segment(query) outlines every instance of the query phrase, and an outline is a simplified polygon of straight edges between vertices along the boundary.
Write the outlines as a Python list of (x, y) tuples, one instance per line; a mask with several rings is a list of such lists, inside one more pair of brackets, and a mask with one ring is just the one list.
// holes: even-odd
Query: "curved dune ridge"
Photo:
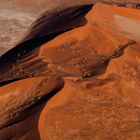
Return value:
[[(71, 0), (67, 1), (63, 0), (18, 0), (0, 0), (0, 31), (1, 29), (0, 36), (0, 55), (4, 54), (6, 52), (10, 49), (14, 47), (17, 43), (23, 36), (27, 30), (28, 28), (35, 18), (43, 12), (46, 11), (45, 14), (45, 15), (49, 15), (54, 13), (55, 12), (61, 12), (59, 11), (70, 7), (79, 6), (87, 4), (94, 4), (98, 2), (102, 2), (106, 3), (111, 4), (128, 7), (136, 8), (140, 8), (140, 4), (139, 0), (122, 0), (124, 1), (116, 0)], [(10, 30), (10, 35), (9, 33)]]
[(12, 49), (0, 57), (0, 140), (88, 140), (135, 140), (139, 140), (140, 136), (140, 78), (139, 76), (140, 72), (140, 10), (136, 9), (126, 8), (99, 3), (92, 5), (93, 1), (83, 3), (70, 5), (50, 12), (46, 11), (33, 23), (26, 36)]

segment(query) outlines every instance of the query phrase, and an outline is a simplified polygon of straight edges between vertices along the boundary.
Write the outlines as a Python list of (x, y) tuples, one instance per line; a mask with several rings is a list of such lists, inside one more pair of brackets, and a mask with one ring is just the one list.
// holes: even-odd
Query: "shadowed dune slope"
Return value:
[(94, 5), (89, 4), (67, 8), (46, 16), (46, 12), (34, 23), (26, 37), (14, 48), (5, 54), (0, 59), (0, 117), (0, 139), (5, 140), (9, 139), (20, 140), (79, 140), (118, 140), (133, 140), (139, 140), (140, 136), (140, 89), (140, 53), (140, 14), (139, 10), (129, 8), (125, 8), (98, 3)]
[[(47, 17), (53, 14), (53, 13), (57, 13), (63, 10), (71, 7), (72, 8), (73, 7), (85, 5), (92, 3), (93, 3), (93, 0), (71, 0), (69, 1), (61, 0), (18, 0), (0, 0), (0, 31), (1, 29), (0, 36), (0, 56), (15, 46), (21, 39), (22, 38), (26, 36), (25, 33), (28, 29), (30, 25), (39, 15), (45, 11), (46, 11), (44, 15), (45, 15), (46, 20), (44, 20), (45, 22), (47, 21)], [(42, 25), (43, 24), (39, 23), (40, 24)]]
[[(35, 18), (43, 12), (46, 11), (45, 16), (48, 16), (53, 13), (59, 12), (67, 8), (72, 7), (85, 5), (90, 4), (94, 4), (98, 2), (101, 2), (115, 5), (127, 7), (136, 8), (140, 8), (140, 4), (139, 0), (122, 0), (124, 1), (116, 0), (69, 0), (70, 1), (62, 0), (23, 0), (0, 0), (0, 31), (1, 29), (0, 36), (0, 55), (4, 54), (6, 52), (15, 46), (23, 36), (24, 34), (27, 30), (30, 25), (35, 19)], [(10, 30), (10, 35), (9, 33)]]
[[(64, 32), (72, 29), (77, 27), (85, 25), (87, 21), (84, 17), (84, 16), (92, 7), (92, 5), (88, 5), (86, 6), (71, 8), (69, 8), (59, 12), (60, 13), (55, 13), (49, 16), (42, 15), (35, 23), (31, 29), (30, 33), (28, 34), (26, 38), (22, 40), (22, 42), (5, 54), (0, 58), (0, 68), (1, 66), (0, 73), (1, 75), (0, 80), (1, 82), (13, 80), (19, 78), (33, 77), (32, 76), (40, 73), (33, 70), (32, 70), (28, 74), (28, 70), (24, 70), (24, 68), (21, 68), (20, 64), (22, 63), (22, 67), (23, 67), (31, 69), (35, 67), (35, 68), (39, 65), (46, 68), (45, 71), (50, 71), (47, 67), (47, 63), (42, 62), (42, 59), (39, 58), (38, 55), (40, 49), (40, 45), (54, 38), (58, 35), (63, 33)], [(5, 73), (5, 69), (7, 69), (7, 73)], [(30, 68), (27, 66), (31, 66)]]

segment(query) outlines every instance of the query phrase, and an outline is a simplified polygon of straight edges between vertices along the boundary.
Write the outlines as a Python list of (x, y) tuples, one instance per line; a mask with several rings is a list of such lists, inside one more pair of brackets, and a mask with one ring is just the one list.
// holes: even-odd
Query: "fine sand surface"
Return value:
[(51, 11), (57, 11), (64, 8), (83, 4), (87, 3), (91, 3), (94, 1), (92, 0), (85, 0), (67, 1), (67, 2), (64, 0), (30, 0), (0, 0), (0, 55), (4, 54), (7, 51), (16, 45), (23, 37), (27, 31), (31, 24), (42, 12), (46, 11), (50, 12)]
[(16, 0), (0, 0), (0, 46), (0, 55), (4, 54), (7, 51), (17, 44), (17, 43), (25, 34), (27, 30), (31, 24), (40, 14), (41, 13), (45, 11), (52, 12), (56, 11), (60, 11), (60, 9), (63, 9), (67, 7), (71, 7), (81, 5), (87, 4), (91, 4), (99, 2), (111, 3), (121, 6), (131, 7), (136, 8), (140, 8), (140, 4), (139, 0), (125, 0), (121, 1), (117, 0), (109, 0), (111, 1), (105, 0), (68, 0), (70, 1), (62, 0)]
[(74, 5), (72, 1), (70, 6), (64, 6), (44, 12), (32, 25), (26, 34), (15, 47), (0, 57), (0, 140), (88, 140), (139, 140), (140, 136), (140, 60), (140, 11), (137, 9), (126, 8), (99, 3), (92, 5), (87, 1), (84, 3), (79, 3)]

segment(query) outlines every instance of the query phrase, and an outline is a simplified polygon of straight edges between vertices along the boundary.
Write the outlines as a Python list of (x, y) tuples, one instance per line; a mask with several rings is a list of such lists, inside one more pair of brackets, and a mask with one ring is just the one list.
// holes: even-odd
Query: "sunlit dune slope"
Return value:
[(140, 14), (139, 10), (129, 8), (125, 8), (98, 3), (94, 5), (88, 4), (61, 9), (49, 15), (45, 13), (33, 24), (25, 38), (14, 48), (5, 54), (0, 59), (0, 116), (0, 139), (5, 140), (9, 139), (22, 140), (29, 140), (33, 139), (38, 140), (96, 140), (133, 140), (139, 140), (140, 136), (140, 89), (140, 53)]

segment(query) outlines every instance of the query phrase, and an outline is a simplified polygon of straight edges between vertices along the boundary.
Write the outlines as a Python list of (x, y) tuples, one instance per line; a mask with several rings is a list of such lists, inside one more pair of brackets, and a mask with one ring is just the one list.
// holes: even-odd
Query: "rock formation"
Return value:
[(140, 136), (140, 86), (140, 34), (140, 11), (137, 9), (126, 8), (99, 3), (93, 5), (89, 3), (80, 4), (61, 8), (44, 12), (32, 25), (25, 37), (12, 49), (0, 57), (0, 140), (89, 140), (139, 140)]

